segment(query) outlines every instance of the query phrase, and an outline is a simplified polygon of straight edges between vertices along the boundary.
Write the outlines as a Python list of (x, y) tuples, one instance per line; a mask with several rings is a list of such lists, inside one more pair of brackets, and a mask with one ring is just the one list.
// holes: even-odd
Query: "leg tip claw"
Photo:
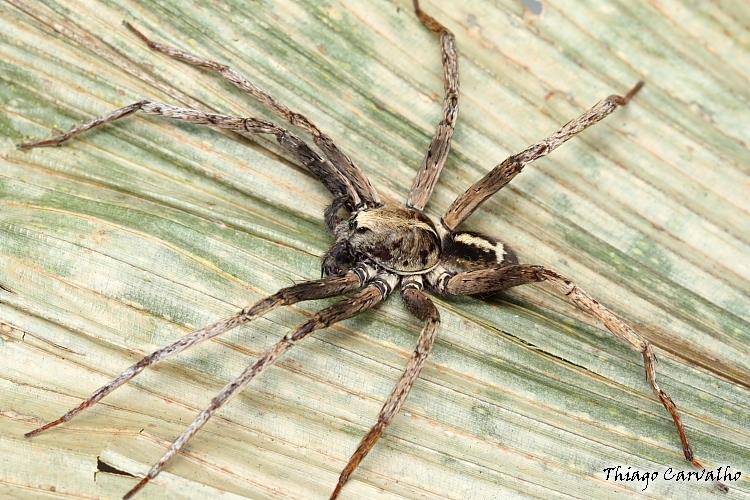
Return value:
[(150, 481), (150, 477), (147, 475), (142, 479), (130, 490), (123, 496), (123, 500), (127, 500), (131, 498), (139, 491)]
[(144, 42), (150, 47), (152, 46), (152, 42), (146, 35), (127, 20), (123, 20), (123, 25), (131, 32)]
[(624, 99), (624, 104), (626, 104), (642, 89), (645, 84), (646, 83), (642, 80), (641, 80), (636, 83), (636, 85), (624, 96), (623, 101)]
[(17, 148), (23, 151), (27, 151), (31, 149), (42, 147), (49, 147), (58, 146), (61, 144), (55, 140), (43, 140), (43, 141), (23, 143), (16, 144)]
[(24, 434), (24, 437), (29, 438), (34, 437), (39, 434), (59, 425), (65, 422), (67, 420), (59, 419), (58, 420), (50, 422), (42, 426)]
[(30, 438), (34, 437), (39, 434), (45, 430), (43, 427), (41, 427), (28, 432), (24, 434), (25, 439), (26, 438)]
[(336, 500), (340, 494), (341, 491), (343, 487), (343, 483), (339, 482), (329, 498), (329, 500)]

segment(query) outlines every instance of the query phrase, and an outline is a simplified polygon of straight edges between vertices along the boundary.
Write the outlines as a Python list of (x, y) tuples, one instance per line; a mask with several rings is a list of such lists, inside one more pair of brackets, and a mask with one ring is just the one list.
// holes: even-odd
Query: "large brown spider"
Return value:
[(265, 120), (210, 113), (144, 100), (125, 106), (51, 139), (19, 145), (23, 149), (59, 145), (82, 132), (139, 111), (242, 133), (269, 134), (325, 185), (334, 198), (325, 212), (325, 224), (336, 240), (322, 261), (323, 278), (290, 286), (223, 320), (193, 332), (143, 358), (63, 416), (25, 435), (31, 437), (70, 420), (151, 365), (201, 342), (250, 321), (278, 307), (305, 301), (353, 293), (347, 299), (322, 310), (283, 338), (213, 398), (210, 403), (125, 498), (129, 498), (151, 481), (215, 412), (294, 345), (316, 330), (357, 315), (383, 301), (398, 286), (408, 309), (425, 324), (402, 377), (380, 411), (376, 424), (369, 430), (343, 470), (330, 498), (335, 498), (400, 409), (431, 351), (439, 322), (439, 313), (424, 290), (444, 296), (486, 294), (529, 283), (546, 282), (580, 309), (600, 319), (611, 332), (642, 353), (648, 383), (674, 420), (686, 459), (698, 468), (703, 468), (693, 454), (674, 402), (656, 383), (653, 351), (648, 341), (564, 276), (543, 266), (519, 264), (511, 248), (493, 238), (478, 233), (456, 230), (480, 205), (514, 178), (527, 164), (543, 156), (625, 104), (640, 90), (644, 82), (638, 82), (625, 96), (611, 95), (548, 137), (503, 161), (456, 199), (438, 222), (430, 219), (423, 212), (447, 158), (458, 112), (459, 86), (455, 38), (449, 30), (421, 10), (417, 0), (413, 0), (416, 14), (425, 27), (440, 35), (445, 87), (443, 116), (404, 206), (385, 205), (360, 168), (307, 118), (287, 108), (230, 67), (153, 41), (127, 22), (126, 26), (154, 50), (190, 64), (216, 72), (293, 124), (310, 133), (322, 156), (291, 132)]

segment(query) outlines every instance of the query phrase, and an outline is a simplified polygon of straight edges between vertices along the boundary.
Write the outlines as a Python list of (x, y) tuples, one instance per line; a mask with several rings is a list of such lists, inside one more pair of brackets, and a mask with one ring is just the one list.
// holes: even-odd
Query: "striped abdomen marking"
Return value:
[(443, 239), (443, 250), (442, 263), (448, 272), (460, 272), (484, 269), (490, 267), (517, 264), (518, 260), (514, 252), (505, 244), (498, 240), (476, 232), (461, 231), (449, 234)]

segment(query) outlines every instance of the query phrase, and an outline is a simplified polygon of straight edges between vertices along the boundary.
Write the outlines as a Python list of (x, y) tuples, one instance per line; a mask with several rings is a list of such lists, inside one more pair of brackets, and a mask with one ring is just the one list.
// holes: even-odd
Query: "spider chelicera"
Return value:
[(543, 266), (519, 264), (514, 252), (502, 242), (482, 234), (457, 229), (481, 204), (518, 175), (525, 165), (541, 157), (625, 104), (640, 90), (644, 82), (638, 82), (626, 95), (611, 95), (551, 135), (503, 161), (452, 202), (439, 221), (433, 221), (423, 213), (446, 160), (457, 118), (459, 97), (458, 62), (454, 34), (422, 10), (414, 0), (415, 13), (426, 28), (440, 36), (445, 90), (443, 115), (404, 206), (385, 205), (363, 172), (335, 143), (310, 120), (286, 107), (228, 66), (152, 41), (129, 23), (125, 26), (154, 50), (185, 62), (217, 73), (297, 127), (310, 134), (321, 155), (293, 133), (270, 122), (256, 118), (222, 115), (145, 100), (128, 105), (50, 139), (19, 145), (23, 149), (58, 145), (91, 128), (140, 112), (247, 134), (269, 134), (331, 191), (333, 202), (324, 212), (326, 226), (336, 240), (322, 261), (323, 278), (289, 286), (225, 319), (191, 333), (143, 358), (60, 418), (26, 434), (28, 438), (68, 421), (153, 364), (252, 320), (280, 306), (351, 293), (348, 298), (317, 312), (311, 319), (289, 333), (221, 390), (138, 484), (124, 496), (129, 498), (154, 478), (211, 416), (291, 347), (315, 331), (356, 315), (381, 303), (397, 287), (408, 309), (424, 323), (415, 349), (399, 381), (379, 413), (376, 424), (367, 433), (341, 473), (331, 498), (336, 498), (360, 462), (367, 455), (401, 407), (432, 349), (439, 322), (439, 313), (425, 290), (445, 297), (491, 293), (530, 283), (545, 282), (577, 307), (597, 318), (614, 334), (642, 354), (647, 379), (653, 391), (670, 414), (680, 436), (685, 458), (699, 469), (703, 466), (695, 459), (675, 404), (655, 381), (655, 357), (648, 341), (564, 276)]

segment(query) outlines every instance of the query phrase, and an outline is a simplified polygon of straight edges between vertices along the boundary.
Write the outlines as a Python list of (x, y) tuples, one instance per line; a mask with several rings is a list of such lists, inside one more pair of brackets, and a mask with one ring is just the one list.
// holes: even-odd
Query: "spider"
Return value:
[(215, 72), (311, 136), (319, 152), (290, 131), (263, 119), (208, 113), (144, 99), (94, 119), (50, 139), (18, 145), (22, 149), (58, 145), (94, 127), (140, 112), (251, 135), (270, 135), (329, 190), (333, 200), (324, 213), (325, 224), (335, 242), (322, 258), (322, 278), (286, 287), (227, 318), (183, 336), (175, 342), (149, 354), (59, 418), (25, 434), (30, 438), (68, 421), (152, 365), (280, 307), (306, 301), (349, 294), (347, 298), (315, 313), (313, 317), (286, 335), (222, 389), (124, 498), (131, 498), (158, 474), (215, 412), (292, 347), (312, 333), (375, 307), (397, 289), (410, 312), (424, 323), (417, 344), (398, 383), (381, 408), (374, 426), (368, 431), (345, 466), (330, 497), (336, 499), (351, 476), (398, 413), (431, 352), (441, 318), (426, 291), (445, 297), (494, 293), (525, 284), (545, 282), (575, 306), (602, 321), (608, 330), (642, 354), (648, 384), (674, 420), (686, 460), (698, 468), (704, 468), (694, 456), (675, 403), (656, 382), (654, 353), (648, 341), (566, 277), (544, 266), (520, 264), (511, 247), (490, 236), (458, 229), (477, 208), (521, 172), (525, 165), (543, 156), (629, 102), (644, 85), (639, 81), (627, 94), (607, 97), (548, 137), (505, 159), (453, 201), (439, 220), (432, 220), (423, 211), (434, 189), (449, 152), (458, 113), (459, 95), (458, 58), (454, 34), (420, 8), (418, 0), (414, 0), (414, 12), (424, 26), (439, 36), (444, 76), (443, 115), (403, 207), (384, 203), (361, 169), (312, 121), (285, 106), (228, 66), (152, 40), (130, 23), (124, 25), (152, 49), (183, 62)]

